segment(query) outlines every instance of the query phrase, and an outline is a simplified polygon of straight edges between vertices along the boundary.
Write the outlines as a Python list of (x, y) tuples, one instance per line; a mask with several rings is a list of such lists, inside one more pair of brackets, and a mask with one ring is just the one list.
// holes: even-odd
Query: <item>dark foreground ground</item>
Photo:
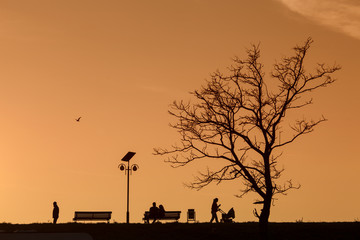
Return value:
[[(87, 233), (91, 235), (94, 240), (113, 240), (117, 239), (126, 240), (134, 239), (138, 240), (147, 239), (181, 240), (224, 239), (233, 239), (246, 240), (258, 239), (258, 227), (257, 223), (225, 223), (220, 224), (198, 223), (189, 223), (138, 224), (108, 224), (104, 223), (92, 224), (70, 223), (54, 225), (52, 224), (10, 224), (4, 223), (0, 225), (0, 234), (15, 232), (26, 232), (51, 233)], [(349, 222), (347, 223), (271, 223), (269, 226), (270, 239), (283, 240), (311, 240), (315, 239), (334, 240), (350, 240), (360, 239), (360, 222)]]

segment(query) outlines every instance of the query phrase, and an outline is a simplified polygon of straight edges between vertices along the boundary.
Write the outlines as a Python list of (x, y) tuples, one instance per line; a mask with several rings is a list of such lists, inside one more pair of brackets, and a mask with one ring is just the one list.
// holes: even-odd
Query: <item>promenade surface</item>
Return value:
[[(49, 234), (56, 236), (69, 234), (80, 237), (79, 240), (84, 238), (89, 239), (88, 235), (94, 240), (113, 240), (117, 239), (126, 240), (140, 240), (144, 239), (171, 240), (180, 240), (225, 239), (254, 240), (258, 239), (258, 223), (221, 223), (217, 224), (201, 223), (160, 223), (152, 224), (98, 223), (69, 223), (53, 225), (48, 223), (40, 224), (0, 224), (0, 240), (7, 236), (14, 236), (20, 233), (24, 236), (26, 235), (30, 237), (35, 235), (42, 236)], [(322, 239), (331, 240), (351, 240), (360, 239), (360, 222), (337, 223), (269, 223), (269, 239), (284, 240), (318, 240)]]

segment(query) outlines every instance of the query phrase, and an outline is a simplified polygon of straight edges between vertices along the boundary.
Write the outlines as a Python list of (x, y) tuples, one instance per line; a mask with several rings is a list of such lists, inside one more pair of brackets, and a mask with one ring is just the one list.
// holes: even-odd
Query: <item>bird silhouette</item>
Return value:
[(81, 118), (80, 116), (79, 118), (75, 119), (78, 123), (79, 122)]

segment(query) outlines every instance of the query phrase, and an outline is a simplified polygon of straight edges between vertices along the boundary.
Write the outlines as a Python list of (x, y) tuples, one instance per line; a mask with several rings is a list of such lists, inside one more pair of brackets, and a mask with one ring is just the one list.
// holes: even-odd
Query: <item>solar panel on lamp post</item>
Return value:
[(118, 167), (121, 171), (125, 171), (125, 176), (127, 171), (127, 208), (126, 219), (126, 223), (129, 224), (129, 214), (130, 216), (129, 209), (129, 187), (130, 175), (131, 171), (137, 171), (139, 168), (137, 164), (132, 164), (130, 167), (130, 159), (137, 153), (133, 152), (129, 152), (120, 160), (128, 163), (126, 167), (126, 165), (122, 163), (118, 165)]

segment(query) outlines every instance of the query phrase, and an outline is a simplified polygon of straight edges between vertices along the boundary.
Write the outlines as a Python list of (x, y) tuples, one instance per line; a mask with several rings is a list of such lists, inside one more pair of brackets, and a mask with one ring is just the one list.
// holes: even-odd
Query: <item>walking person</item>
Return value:
[(214, 219), (215, 220), (217, 224), (218, 222), (217, 211), (219, 211), (219, 206), (220, 208), (221, 204), (218, 205), (218, 198), (215, 198), (213, 201), (211, 209), (212, 219), (211, 217), (210, 223), (212, 223)]
[(56, 224), (59, 216), (59, 208), (56, 201), (54, 202), (53, 203), (53, 215), (52, 213), (53, 217), (53, 224)]

